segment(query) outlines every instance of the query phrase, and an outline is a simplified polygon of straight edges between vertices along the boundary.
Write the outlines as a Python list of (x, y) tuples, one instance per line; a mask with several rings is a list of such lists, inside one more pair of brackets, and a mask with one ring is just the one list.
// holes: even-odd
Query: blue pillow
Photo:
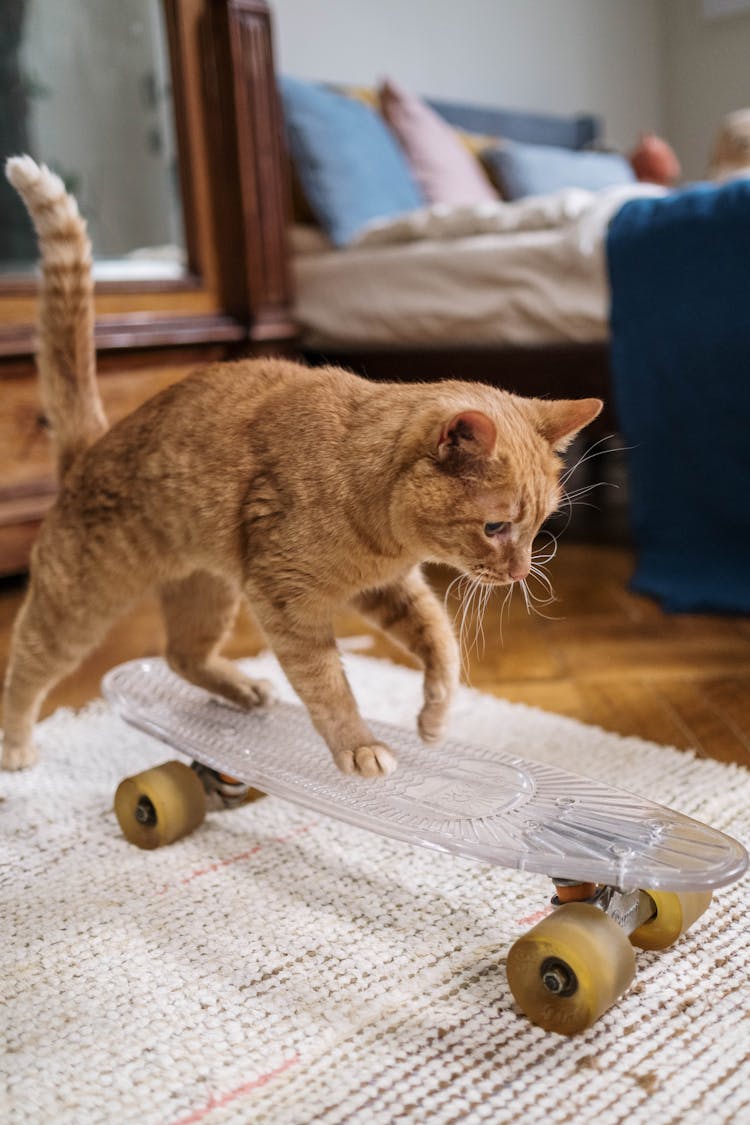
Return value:
[(371, 220), (421, 208), (424, 202), (399, 145), (377, 113), (365, 104), (317, 85), (290, 78), (282, 78), (281, 91), (290, 153), (304, 194), (316, 219), (336, 246), (344, 246)]
[(570, 187), (577, 187), (594, 191), (608, 187), (633, 182), (635, 175), (628, 161), (618, 153), (572, 150), (556, 146), (513, 143), (507, 143), (500, 147), (484, 151), (482, 157), (506, 200), (515, 200), (525, 196), (546, 194)]

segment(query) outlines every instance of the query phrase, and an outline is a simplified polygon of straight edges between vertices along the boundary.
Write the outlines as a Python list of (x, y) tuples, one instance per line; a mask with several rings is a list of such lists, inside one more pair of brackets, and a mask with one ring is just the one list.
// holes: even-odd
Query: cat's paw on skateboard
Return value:
[(334, 759), (339, 769), (346, 774), (358, 774), (366, 778), (372, 778), (388, 776), (397, 768), (397, 758), (393, 751), (382, 743), (373, 742), (372, 744), (360, 746), (351, 751), (345, 751), (334, 754)]

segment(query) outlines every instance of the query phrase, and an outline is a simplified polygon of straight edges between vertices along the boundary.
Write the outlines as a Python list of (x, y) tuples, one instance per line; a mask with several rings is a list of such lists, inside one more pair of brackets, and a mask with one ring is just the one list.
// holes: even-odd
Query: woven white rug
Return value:
[[(110, 807), (119, 779), (166, 758), (165, 749), (115, 718), (102, 702), (77, 713), (58, 712), (38, 729), (43, 762), (34, 772), (0, 777), (1, 914), (0, 969), (0, 1118), (10, 1125), (116, 1123), (159, 1125), (274, 1123), (507, 1122), (750, 1123), (750, 964), (747, 879), (718, 893), (712, 909), (674, 948), (660, 954), (639, 953), (636, 984), (593, 1029), (572, 1040), (533, 1028), (516, 1009), (504, 978), (504, 958), (509, 945), (541, 915), (550, 892), (547, 881), (410, 847), (310, 814), (272, 797), (233, 812), (210, 814), (200, 832), (168, 849), (145, 853), (125, 843)], [(591, 727), (463, 689), (452, 734), (546, 760), (638, 791), (747, 840), (750, 823), (750, 773)], [(416, 672), (349, 655), (349, 675), (366, 714), (411, 725), (418, 706), (421, 682)], [(284, 684), (274, 660), (263, 656), (247, 666)]]

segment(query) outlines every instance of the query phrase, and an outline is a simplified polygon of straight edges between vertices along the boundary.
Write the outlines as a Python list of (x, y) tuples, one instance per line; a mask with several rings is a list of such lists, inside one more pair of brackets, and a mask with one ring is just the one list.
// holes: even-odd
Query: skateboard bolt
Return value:
[(143, 794), (139, 799), (135, 809), (135, 817), (138, 823), (147, 826), (154, 826), (157, 822), (157, 818), (156, 811), (150, 799)]
[(578, 983), (574, 972), (566, 963), (554, 958), (548, 958), (543, 963), (540, 970), (541, 978), (545, 988), (551, 993), (557, 996), (564, 997), (573, 995), (577, 989)]

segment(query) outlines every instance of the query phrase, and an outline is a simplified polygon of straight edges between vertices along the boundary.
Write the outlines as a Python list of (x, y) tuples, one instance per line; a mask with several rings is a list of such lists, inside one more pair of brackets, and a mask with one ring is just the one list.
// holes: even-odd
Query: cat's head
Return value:
[(565, 400), (526, 399), (487, 388), (477, 392), (474, 403), (459, 404), (421, 421), (420, 453), (402, 479), (396, 497), (396, 516), (412, 544), (419, 544), (425, 560), (445, 562), (483, 583), (504, 585), (527, 578), (531, 566), (532, 544), (543, 522), (558, 509), (561, 499), (561, 454), (576, 434), (599, 414), (603, 404), (599, 399)]

